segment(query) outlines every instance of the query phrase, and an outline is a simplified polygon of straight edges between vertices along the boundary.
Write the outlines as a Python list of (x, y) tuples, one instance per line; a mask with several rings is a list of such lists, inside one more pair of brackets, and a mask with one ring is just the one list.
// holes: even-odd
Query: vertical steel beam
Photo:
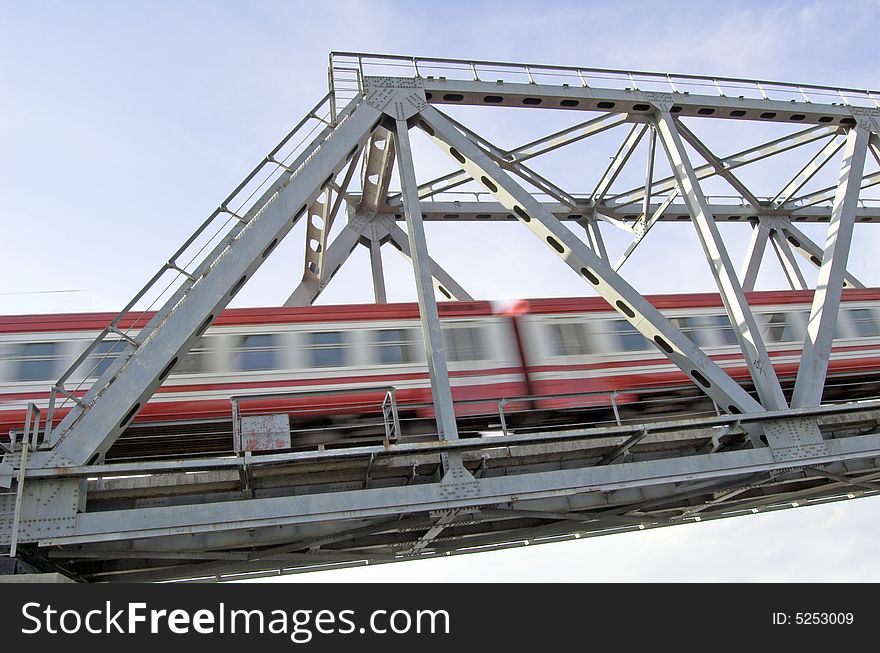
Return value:
[(597, 218), (594, 216), (587, 216), (578, 222), (584, 227), (589, 245), (600, 258), (607, 263), (609, 260), (603, 237), (600, 230)]
[(773, 246), (790, 286), (794, 290), (807, 290), (807, 285), (805, 279), (787, 239), (784, 233), (777, 229), (771, 230), (770, 238)]
[(689, 159), (672, 114), (667, 111), (659, 111), (656, 118), (658, 132), (701, 243), (722, 297), (760, 399), (768, 410), (781, 410), (787, 408), (787, 403), (760, 334), (759, 329), (747, 303), (743, 289), (738, 280), (708, 203), (699, 185), (699, 180)]
[(382, 304), (387, 303), (387, 299), (381, 253), (381, 245), (378, 240), (372, 239), (369, 242), (369, 246), (371, 266), (371, 272), (374, 291), (374, 296), (376, 304)]
[(434, 291), (424, 228), (420, 206), (418, 186), (416, 179), (407, 122), (403, 120), (395, 120), (395, 143), (398, 154), (398, 169), (401, 183), (404, 212), (408, 230), (420, 314), (439, 437), (446, 441), (458, 439), (458, 434), (444, 344)]
[(821, 402), (837, 319), (854, 224), (854, 220), (865, 163), (870, 132), (857, 124), (847, 134), (838, 187), (834, 199), (825, 248), (820, 268), (801, 359), (791, 404), (796, 408), (817, 405)]
[(650, 125), (651, 130), (646, 167), (645, 196), (643, 200), (642, 215), (642, 219), (647, 221), (652, 199), (652, 190), (656, 148), (657, 140), (657, 135), (655, 125)]
[(604, 261), (506, 173), (480, 148), (471, 142), (437, 111), (430, 106), (421, 110), (419, 125), (443, 151), (459, 163), (469, 175), (480, 182), (546, 245), (587, 282), (616, 310), (714, 400), (728, 412), (761, 412), (763, 408), (661, 313), (623, 279)]

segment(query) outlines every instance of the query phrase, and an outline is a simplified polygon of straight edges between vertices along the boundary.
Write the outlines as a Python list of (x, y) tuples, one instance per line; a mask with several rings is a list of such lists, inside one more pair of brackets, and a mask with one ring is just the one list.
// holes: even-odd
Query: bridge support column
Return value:
[[(408, 130), (406, 119), (396, 119), (395, 124), (395, 143), (398, 153), (398, 169), (401, 182), (403, 203), (413, 268), (415, 274), (419, 308), (434, 407), (440, 440), (451, 441), (459, 439), (446, 360), (445, 347), (440, 324), (430, 265)], [(464, 471), (460, 454), (442, 453), (441, 458), (444, 473), (454, 467), (459, 473)]]
[(850, 130), (846, 139), (839, 183), (835, 196), (828, 228), (828, 234), (808, 323), (808, 327), (792, 400), (792, 407), (816, 406), (821, 402), (835, 330), (855, 219), (855, 213), (866, 158), (870, 132), (858, 124)]

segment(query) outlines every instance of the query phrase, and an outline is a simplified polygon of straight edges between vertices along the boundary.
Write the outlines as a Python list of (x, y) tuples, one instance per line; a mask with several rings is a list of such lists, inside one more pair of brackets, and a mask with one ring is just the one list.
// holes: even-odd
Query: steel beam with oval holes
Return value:
[(814, 406), (821, 402), (835, 330), (854, 225), (854, 211), (858, 198), (871, 133), (859, 124), (849, 131), (846, 139), (839, 183), (835, 195), (832, 215), (828, 227), (828, 235), (808, 323), (807, 333), (792, 398), (792, 407)]
[(729, 412), (754, 412), (764, 410), (759, 404), (652, 305), (637, 292), (604, 261), (529, 194), (517, 184), (480, 148), (461, 133), (441, 113), (429, 106), (421, 111), (418, 125), (471, 176), (478, 180), (510, 211), (600, 294), (624, 317), (717, 403)]
[(688, 207), (702, 247), (719, 290), (760, 399), (765, 407), (772, 410), (785, 408), (787, 403), (759, 330), (713, 217), (711, 209), (699, 185), (699, 181), (685, 149), (683, 141), (674, 118), (666, 107), (658, 111), (656, 121), (659, 138), (664, 147), (682, 196)]
[(380, 112), (366, 103), (360, 103), (312, 154), (307, 163), (290, 181), (237, 235), (204, 276), (199, 277), (184, 299), (174, 306), (165, 319), (115, 373), (115, 381), (105, 386), (95, 386), (83, 397), (83, 405), (75, 407), (59, 425), (60, 438), (53, 450), (36, 452), (28, 463), (34, 466), (61, 466), (86, 463), (105, 452), (119, 436), (137, 412), (164, 380), (165, 372), (211, 322), (262, 264), (275, 243), (286, 235), (332, 178), (340, 172), (352, 151), (363, 145), (380, 116)]

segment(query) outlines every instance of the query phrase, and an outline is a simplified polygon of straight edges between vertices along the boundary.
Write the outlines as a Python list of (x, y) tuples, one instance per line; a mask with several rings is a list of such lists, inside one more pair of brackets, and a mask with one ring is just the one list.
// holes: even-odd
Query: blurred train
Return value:
[[(417, 304), (386, 304), (282, 308), (227, 309), (220, 315), (136, 417), (129, 430), (154, 433), (199, 433), (199, 425), (230, 423), (231, 396), (262, 395), (247, 406), (254, 413), (288, 413), (303, 424), (337, 423), (380, 414), (384, 386), (395, 386), (402, 412), (429, 425), (431, 394)], [(500, 398), (531, 398), (510, 402), (505, 409), (514, 421), (519, 413), (541, 420), (563, 420), (567, 412), (610, 405), (609, 392), (618, 391), (617, 401), (624, 406), (652, 405), (656, 412), (676, 412), (663, 397), (687, 396), (706, 401), (684, 374), (601, 298), (533, 299), (502, 307), (486, 302), (450, 302), (438, 304), (457, 413), (476, 430), (491, 424), (477, 416), (496, 414)], [(114, 317), (108, 313), (0, 316), (0, 437), (23, 426), (28, 401), (47, 406), (50, 386)], [(829, 369), (829, 383), (872, 383), (880, 379), (880, 289), (857, 289), (844, 291)], [(647, 298), (727, 372), (748, 387), (750, 377), (718, 294), (653, 295)], [(796, 376), (813, 291), (750, 293), (748, 298), (778, 375), (787, 388)], [(68, 390), (81, 383), (80, 394), (105, 370), (124, 343), (106, 341), (67, 382)], [(118, 325), (134, 334), (150, 317)], [(56, 424), (66, 411), (55, 411)]]

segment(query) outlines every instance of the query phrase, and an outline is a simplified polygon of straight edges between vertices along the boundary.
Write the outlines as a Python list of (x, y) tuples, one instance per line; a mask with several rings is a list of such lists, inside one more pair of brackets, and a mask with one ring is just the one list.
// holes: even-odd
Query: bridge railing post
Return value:
[(401, 432), (397, 402), (396, 397), (396, 388), (392, 386), (387, 392), (383, 400), (382, 405), (383, 420), (387, 442), (394, 442), (398, 440)]

